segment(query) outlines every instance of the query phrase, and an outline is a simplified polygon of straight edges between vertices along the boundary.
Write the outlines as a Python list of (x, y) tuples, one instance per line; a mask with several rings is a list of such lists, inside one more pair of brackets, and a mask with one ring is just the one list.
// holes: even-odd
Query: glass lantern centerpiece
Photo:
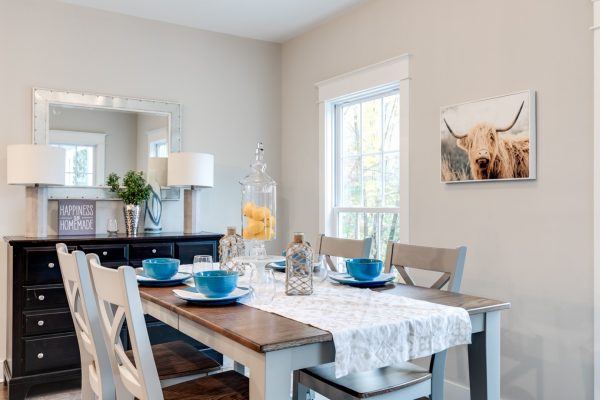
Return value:
[(264, 149), (262, 143), (259, 143), (255, 152), (255, 159), (251, 166), (251, 170), (249, 174), (240, 181), (242, 192), (242, 236), (244, 240), (250, 242), (251, 255), (256, 256), (266, 255), (264, 244), (265, 241), (274, 240), (276, 237), (276, 183), (266, 172), (267, 166), (264, 160)]

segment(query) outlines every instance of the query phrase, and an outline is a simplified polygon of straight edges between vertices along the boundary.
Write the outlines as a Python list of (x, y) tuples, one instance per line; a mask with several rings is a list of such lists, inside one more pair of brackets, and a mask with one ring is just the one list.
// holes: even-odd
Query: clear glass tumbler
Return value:
[(268, 305), (273, 301), (276, 291), (275, 277), (272, 269), (266, 268), (260, 270), (255, 267), (252, 270), (250, 277), (250, 283), (251, 293), (250, 302), (259, 305)]

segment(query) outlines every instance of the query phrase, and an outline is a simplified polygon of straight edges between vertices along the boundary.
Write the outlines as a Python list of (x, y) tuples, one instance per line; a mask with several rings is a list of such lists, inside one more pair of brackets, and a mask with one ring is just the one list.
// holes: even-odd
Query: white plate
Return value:
[(175, 296), (184, 300), (200, 303), (227, 302), (229, 301), (232, 302), (250, 293), (250, 289), (243, 287), (238, 287), (228, 295), (224, 297), (208, 297), (205, 295), (196, 291), (195, 288), (181, 289), (174, 289), (173, 292)]

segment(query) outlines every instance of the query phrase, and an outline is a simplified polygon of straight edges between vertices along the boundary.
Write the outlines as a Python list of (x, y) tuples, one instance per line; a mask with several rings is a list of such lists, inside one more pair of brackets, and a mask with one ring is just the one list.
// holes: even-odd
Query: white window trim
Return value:
[(49, 130), (49, 143), (54, 144), (93, 146), (95, 147), (95, 164), (94, 185), (104, 185), (105, 177), (105, 160), (106, 138), (107, 134), (102, 133), (75, 131), (57, 130)]
[(593, 32), (594, 54), (594, 64), (593, 68), (594, 74), (594, 175), (593, 183), (594, 202), (594, 254), (593, 258), (594, 276), (594, 305), (593, 309), (594, 319), (594, 399), (600, 400), (600, 241), (600, 142), (600, 31), (600, 0), (592, 0), (593, 6), (593, 26), (589, 29)]
[(356, 95), (362, 92), (371, 91), (375, 88), (389, 86), (395, 84), (399, 87), (400, 126), (400, 207), (399, 242), (409, 243), (409, 142), (410, 92), (409, 55), (406, 54), (316, 83), (318, 94), (319, 116), (319, 226), (320, 232), (330, 235), (335, 235), (337, 225), (333, 211), (335, 196), (333, 185), (334, 173), (333, 165), (335, 161), (333, 143), (335, 111), (334, 106), (336, 100), (351, 95)]

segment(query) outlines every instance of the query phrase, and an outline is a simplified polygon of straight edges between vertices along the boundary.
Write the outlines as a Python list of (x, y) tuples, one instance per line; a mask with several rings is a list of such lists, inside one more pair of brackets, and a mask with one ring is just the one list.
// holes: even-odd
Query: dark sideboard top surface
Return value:
[(219, 237), (223, 234), (208, 232), (193, 233), (169, 232), (162, 232), (160, 233), (140, 233), (135, 236), (129, 236), (124, 233), (113, 234), (111, 235), (107, 234), (85, 235), (78, 236), (72, 235), (54, 235), (42, 238), (19, 236), (5, 236), (4, 239), (9, 245), (14, 245), (25, 244), (29, 245), (34, 244), (50, 244), (62, 242), (75, 244), (81, 242), (91, 242), (100, 243), (104, 241), (113, 243), (122, 241), (130, 243), (136, 241), (145, 242), (171, 240), (212, 238)]

